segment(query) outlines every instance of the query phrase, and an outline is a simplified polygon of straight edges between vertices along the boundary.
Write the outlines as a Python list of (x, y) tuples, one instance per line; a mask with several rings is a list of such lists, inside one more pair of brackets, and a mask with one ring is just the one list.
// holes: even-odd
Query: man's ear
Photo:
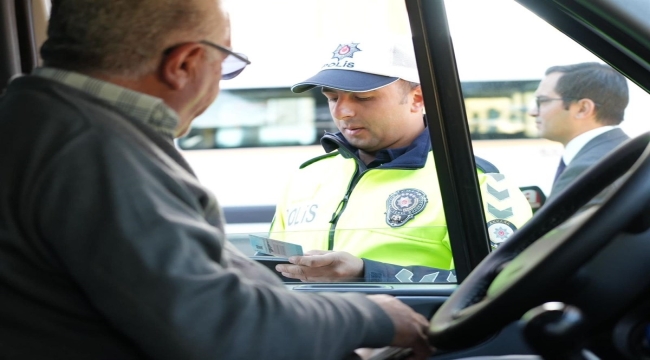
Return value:
[(161, 81), (169, 86), (173, 90), (178, 90), (184, 88), (192, 79), (197, 73), (198, 67), (201, 63), (201, 57), (204, 56), (204, 47), (197, 43), (191, 43), (178, 46), (164, 56), (160, 68), (160, 77)]
[(414, 112), (422, 112), (424, 108), (424, 104), (423, 99), (422, 90), (420, 85), (417, 86), (411, 90), (410, 94), (411, 104), (411, 111)]
[(581, 119), (596, 117), (596, 104), (591, 99), (586, 98), (578, 100), (574, 105), (575, 107), (575, 117)]

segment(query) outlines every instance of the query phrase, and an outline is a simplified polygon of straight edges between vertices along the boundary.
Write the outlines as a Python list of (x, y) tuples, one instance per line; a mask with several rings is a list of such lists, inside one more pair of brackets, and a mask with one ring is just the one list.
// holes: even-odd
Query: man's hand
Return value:
[(287, 264), (276, 265), (275, 269), (287, 278), (299, 279), (304, 282), (325, 282), (348, 281), (358, 280), (363, 278), (363, 260), (352, 255), (346, 252), (334, 251), (310, 250), (303, 256), (293, 256), (288, 259), (291, 265)]
[(427, 335), (429, 327), (429, 322), (420, 314), (416, 312), (407, 305), (392, 296), (386, 295), (369, 295), (368, 298), (378, 304), (389, 316), (393, 322), (395, 329), (395, 334), (391, 346), (405, 348), (410, 348), (414, 351), (408, 359), (419, 360), (427, 359), (435, 350), (429, 345)]

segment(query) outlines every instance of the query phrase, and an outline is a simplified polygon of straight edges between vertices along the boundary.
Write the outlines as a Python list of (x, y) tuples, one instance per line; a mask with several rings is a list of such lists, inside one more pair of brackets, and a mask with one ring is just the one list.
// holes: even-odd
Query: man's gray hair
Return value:
[(83, 72), (97, 72), (110, 75), (137, 76), (143, 75), (155, 70), (166, 49), (181, 39), (185, 41), (197, 41), (209, 34), (209, 29), (216, 25), (207, 16), (199, 0), (53, 0), (50, 21), (48, 27), (48, 38), (40, 49), (45, 66)]

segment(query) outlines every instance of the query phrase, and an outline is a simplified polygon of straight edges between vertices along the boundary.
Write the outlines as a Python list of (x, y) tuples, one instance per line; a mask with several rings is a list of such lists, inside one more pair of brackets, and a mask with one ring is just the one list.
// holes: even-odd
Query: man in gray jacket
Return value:
[(227, 14), (218, 0), (54, 0), (47, 39), (40, 52), (45, 66), (12, 81), (0, 102), (0, 131), (7, 135), (0, 144), (0, 350), (3, 358), (108, 359), (341, 359), (358, 347), (411, 346), (419, 360), (431, 353), (426, 338), (427, 320), (393, 297), (352, 295), (289, 293), (273, 273), (242, 255), (224, 239), (223, 216), (214, 196), (201, 185), (174, 145), (172, 138), (186, 134), (192, 121), (212, 103), (219, 91), (219, 80), (235, 77), (249, 63), (246, 57), (230, 50), (230, 28)]
[(530, 115), (536, 117), (541, 137), (562, 143), (565, 149), (559, 164), (549, 198), (554, 198), (560, 193), (574, 180), (616, 147), (629, 138), (618, 126), (624, 120), (624, 111), (629, 101), (628, 88), (625, 78), (609, 66), (598, 63), (581, 63), (565, 66), (553, 66), (547, 70), (535, 93), (537, 106), (531, 110)]

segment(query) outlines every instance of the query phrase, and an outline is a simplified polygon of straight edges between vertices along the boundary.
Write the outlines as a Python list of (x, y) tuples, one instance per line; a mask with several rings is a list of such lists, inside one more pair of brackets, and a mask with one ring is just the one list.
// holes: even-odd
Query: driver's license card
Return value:
[(283, 257), (287, 257), (296, 255), (301, 256), (304, 254), (301, 245), (281, 241), (254, 235), (249, 235), (250, 243), (254, 250), (258, 251), (258, 252), (274, 256)]

